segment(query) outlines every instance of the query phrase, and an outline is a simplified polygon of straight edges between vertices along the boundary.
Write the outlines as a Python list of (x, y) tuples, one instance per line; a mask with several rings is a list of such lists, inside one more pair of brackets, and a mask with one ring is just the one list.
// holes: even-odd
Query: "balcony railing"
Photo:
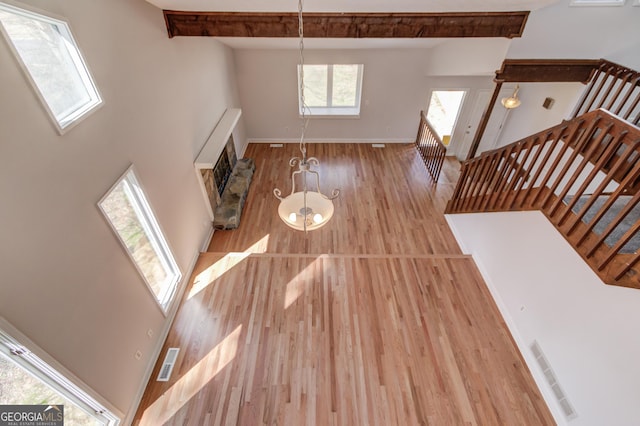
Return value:
[(595, 110), (506, 146), (483, 154), (462, 164), (461, 175), (453, 196), (447, 205), (446, 213), (537, 210), (541, 211), (600, 277), (606, 283), (640, 289), (640, 208), (637, 204), (640, 199), (640, 129), (627, 121), (604, 110)]

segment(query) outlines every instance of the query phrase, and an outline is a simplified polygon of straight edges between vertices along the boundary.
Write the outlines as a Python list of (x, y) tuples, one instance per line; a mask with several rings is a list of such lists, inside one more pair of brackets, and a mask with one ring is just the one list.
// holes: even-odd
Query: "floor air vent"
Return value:
[(539, 365), (543, 372), (545, 377), (551, 388), (565, 416), (570, 420), (577, 417), (577, 413), (569, 401), (566, 395), (558, 383), (557, 378), (537, 341), (534, 340), (533, 344), (531, 345), (531, 349)]
[(385, 144), (381, 143), (373, 143), (372, 146), (374, 148), (385, 148)]
[(283, 144), (281, 143), (272, 143), (271, 142), (270, 147), (275, 148), (282, 148), (283, 146)]
[(158, 381), (168, 381), (171, 375), (174, 366), (177, 359), (180, 348), (169, 348), (166, 355), (159, 374), (157, 380)]

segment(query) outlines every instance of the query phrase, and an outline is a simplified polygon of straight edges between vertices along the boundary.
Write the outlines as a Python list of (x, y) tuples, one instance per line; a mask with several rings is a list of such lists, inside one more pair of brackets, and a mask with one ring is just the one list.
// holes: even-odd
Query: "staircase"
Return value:
[(637, 234), (640, 227), (640, 209), (637, 205), (640, 200), (640, 128), (602, 108), (584, 114), (502, 148), (487, 152), (462, 164), (461, 175), (453, 195), (447, 206), (446, 213), (540, 210), (606, 284), (640, 288), (640, 253)]

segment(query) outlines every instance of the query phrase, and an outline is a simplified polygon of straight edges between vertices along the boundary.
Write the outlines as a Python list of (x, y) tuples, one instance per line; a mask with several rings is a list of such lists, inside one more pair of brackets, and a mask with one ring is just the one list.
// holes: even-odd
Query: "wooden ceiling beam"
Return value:
[[(521, 36), (529, 14), (528, 10), (519, 12), (471, 12), (449, 13), (304, 13), (304, 36), (311, 38), (448, 38), (471, 37), (499, 37), (512, 38)], [(257, 37), (298, 37), (298, 13), (212, 12), (169, 11), (163, 10), (169, 37), (182, 36)]]
[(600, 65), (601, 60), (565, 59), (505, 59), (500, 70), (496, 72), (495, 81), (508, 82), (580, 82), (585, 84), (589, 82), (593, 74)]

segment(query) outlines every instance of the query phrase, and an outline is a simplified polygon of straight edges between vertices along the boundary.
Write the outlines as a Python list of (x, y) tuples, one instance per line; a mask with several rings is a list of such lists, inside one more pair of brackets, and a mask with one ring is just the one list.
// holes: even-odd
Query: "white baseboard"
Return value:
[(525, 341), (519, 330), (517, 324), (504, 301), (480, 257), (473, 253), (469, 253), (469, 249), (464, 244), (464, 239), (460, 237), (460, 233), (449, 215), (444, 216), (455, 238), (463, 253), (471, 255), (507, 327), (524, 361), (529, 369), (536, 384), (555, 420), (558, 425), (567, 425), (566, 420), (562, 414), (555, 398), (551, 393), (543, 374), (540, 370), (537, 363), (530, 350), (530, 346)]
[[(183, 276), (182, 282), (173, 302), (170, 310), (168, 311), (166, 319), (149, 362), (147, 365), (141, 384), (137, 392), (131, 409), (126, 415), (123, 421), (122, 425), (131, 425), (147, 386), (156, 363), (161, 353), (164, 344), (181, 303), (188, 284), (200, 254), (199, 250), (193, 257), (188, 268), (187, 273)], [(210, 231), (204, 241), (208, 247), (208, 242), (213, 234), (213, 228), (211, 227)]]
[[(307, 143), (334, 143), (367, 144), (375, 143), (396, 144), (414, 143), (415, 139), (405, 139), (401, 138), (395, 139), (356, 139), (334, 138), (324, 138), (322, 139), (305, 139)], [(249, 138), (247, 143), (299, 143), (299, 138)]]

